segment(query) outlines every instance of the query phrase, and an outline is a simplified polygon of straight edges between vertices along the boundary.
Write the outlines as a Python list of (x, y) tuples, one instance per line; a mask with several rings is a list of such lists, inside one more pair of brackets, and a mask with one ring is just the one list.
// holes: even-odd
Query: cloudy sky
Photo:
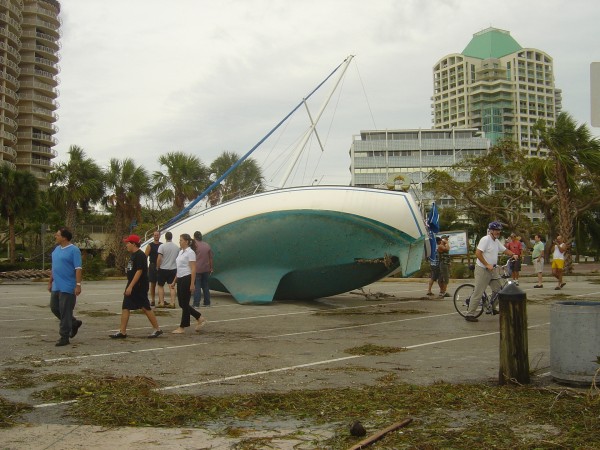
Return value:
[[(563, 109), (571, 113), (578, 122), (590, 122), (589, 63), (600, 60), (600, 35), (597, 30), (600, 13), (600, 2), (589, 0), (506, 0), (502, 2), (485, 0), (221, 0), (217, 1), (191, 0), (61, 0), (62, 36), (57, 161), (65, 160), (69, 145), (79, 145), (103, 167), (113, 158), (130, 157), (150, 171), (159, 170), (158, 157), (166, 152), (181, 151), (196, 155), (208, 166), (224, 150), (245, 154), (349, 55), (356, 55), (340, 87), (318, 125), (318, 132), (327, 149), (322, 153), (312, 138), (291, 180), (296, 184), (346, 184), (350, 182), (348, 151), (354, 135), (365, 129), (431, 128), (432, 67), (442, 56), (463, 51), (474, 33), (491, 26), (509, 31), (522, 47), (537, 48), (553, 56), (557, 87), (563, 89)], [(309, 123), (304, 107), (253, 154), (271, 185), (278, 185), (292, 148)], [(308, 104), (315, 117), (329, 83)]]

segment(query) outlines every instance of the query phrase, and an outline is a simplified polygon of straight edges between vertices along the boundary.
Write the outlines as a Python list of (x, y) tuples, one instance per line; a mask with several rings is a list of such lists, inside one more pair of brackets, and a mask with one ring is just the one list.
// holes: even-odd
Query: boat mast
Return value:
[[(274, 127), (256, 144), (206, 189), (200, 194), (189, 204), (185, 207), (178, 214), (162, 225), (161, 229), (165, 229), (172, 225), (184, 217), (190, 210), (216, 187), (234, 170), (241, 164), (290, 117), (304, 104), (306, 104), (306, 100), (308, 99), (322, 86), (343, 66), (345, 71), (349, 62), (353, 58), (352, 54), (341, 63), (320, 83), (291, 111)], [(339, 79), (336, 85), (339, 83)]]
[(293, 159), (282, 178), (282, 180), (279, 185), (280, 189), (284, 187), (300, 157), (303, 152), (312, 133), (314, 132), (322, 151), (324, 150), (316, 130), (316, 126), (343, 77), (349, 65), (353, 58), (353, 55), (349, 55), (344, 61), (341, 67), (342, 69), (336, 81), (328, 95), (321, 106), (321, 107), (314, 121), (306, 103), (306, 99), (302, 99), (307, 110), (311, 125), (305, 133), (302, 139), (294, 151)]

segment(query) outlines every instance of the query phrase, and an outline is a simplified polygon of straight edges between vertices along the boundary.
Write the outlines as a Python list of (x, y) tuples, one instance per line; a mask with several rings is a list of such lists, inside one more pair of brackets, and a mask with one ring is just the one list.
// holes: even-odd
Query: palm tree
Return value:
[(77, 221), (78, 207), (87, 212), (91, 203), (101, 200), (104, 194), (104, 183), (102, 170), (93, 159), (87, 157), (83, 148), (73, 145), (68, 150), (70, 158), (68, 162), (59, 164), (50, 175), (50, 183), (49, 194), (54, 205), (65, 213), (65, 226), (74, 230)]
[[(265, 187), (263, 182), (264, 178), (258, 165), (254, 159), (250, 158), (241, 163), (220, 185), (210, 196), (210, 204), (213, 205), (225, 201), (246, 196), (258, 192), (263, 192)], [(241, 158), (235, 153), (224, 151), (218, 158), (214, 160), (210, 167), (211, 173), (215, 174), (217, 178), (227, 171), (232, 165)]]
[[(548, 149), (548, 159), (551, 163), (546, 166), (546, 177), (553, 181), (556, 194), (558, 217), (558, 231), (569, 245), (572, 241), (575, 219), (582, 214), (600, 203), (600, 141), (593, 137), (586, 124), (578, 125), (574, 119), (565, 111), (558, 115), (554, 128), (547, 128), (543, 122), (539, 122), (535, 128), (539, 135), (539, 145)], [(571, 255), (567, 254), (566, 266), (570, 269)]]
[(134, 161), (128, 158), (121, 160), (112, 158), (105, 174), (105, 179), (107, 194), (103, 199), (103, 203), (114, 211), (114, 234), (113, 249), (116, 259), (116, 265), (118, 269), (124, 269), (126, 261), (122, 238), (129, 233), (131, 224), (141, 219), (141, 200), (142, 196), (150, 193), (150, 183), (147, 171), (141, 166), (136, 166)]
[(157, 200), (162, 203), (167, 202), (171, 202), (175, 213), (181, 211), (184, 207), (186, 201), (190, 201), (194, 199), (204, 190), (208, 183), (208, 172), (206, 167), (199, 158), (180, 152), (173, 152), (159, 156), (159, 163), (166, 168), (166, 173), (163, 171), (154, 171), (152, 178), (154, 184), (152, 189), (157, 195)]
[(38, 204), (38, 181), (32, 173), (23, 171), (17, 171), (5, 164), (0, 165), (0, 216), (4, 217), (8, 222), (9, 234), (9, 258), (11, 263), (15, 263), (15, 223), (16, 219), (34, 210)]

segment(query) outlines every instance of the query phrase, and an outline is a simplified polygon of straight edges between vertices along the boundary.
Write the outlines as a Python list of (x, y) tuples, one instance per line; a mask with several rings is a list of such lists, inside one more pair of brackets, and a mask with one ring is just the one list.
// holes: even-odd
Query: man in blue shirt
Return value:
[(76, 297), (81, 293), (82, 266), (80, 249), (71, 243), (72, 235), (71, 231), (66, 228), (60, 228), (55, 235), (56, 246), (52, 254), (52, 269), (50, 279), (48, 283), (48, 290), (51, 294), (50, 303), (51, 311), (60, 321), (59, 333), (60, 337), (55, 346), (64, 346), (69, 344), (69, 338), (74, 338), (83, 322), (72, 316), (76, 301)]

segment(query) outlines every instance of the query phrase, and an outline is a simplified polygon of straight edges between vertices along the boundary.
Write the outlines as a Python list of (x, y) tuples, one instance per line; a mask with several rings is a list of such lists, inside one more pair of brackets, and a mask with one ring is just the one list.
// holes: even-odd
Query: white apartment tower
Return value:
[(474, 128), (483, 131), (492, 144), (503, 138), (508, 138), (520, 144), (522, 148), (528, 149), (530, 155), (536, 154), (537, 139), (532, 129), (537, 120), (543, 119), (551, 128), (561, 108), (561, 91), (555, 88), (555, 83), (552, 58), (543, 51), (531, 48), (523, 48), (513, 39), (508, 31), (492, 28), (488, 28), (475, 34), (463, 52), (446, 55), (437, 62), (433, 68), (434, 94), (432, 98), (433, 129)]
[(16, 169), (31, 171), (40, 183), (41, 188), (46, 188), (48, 184), (48, 175), (53, 167), (52, 159), (56, 157), (55, 145), (56, 121), (58, 73), (60, 25), (60, 3), (56, 0), (0, 0), (0, 164), (7, 164)]

